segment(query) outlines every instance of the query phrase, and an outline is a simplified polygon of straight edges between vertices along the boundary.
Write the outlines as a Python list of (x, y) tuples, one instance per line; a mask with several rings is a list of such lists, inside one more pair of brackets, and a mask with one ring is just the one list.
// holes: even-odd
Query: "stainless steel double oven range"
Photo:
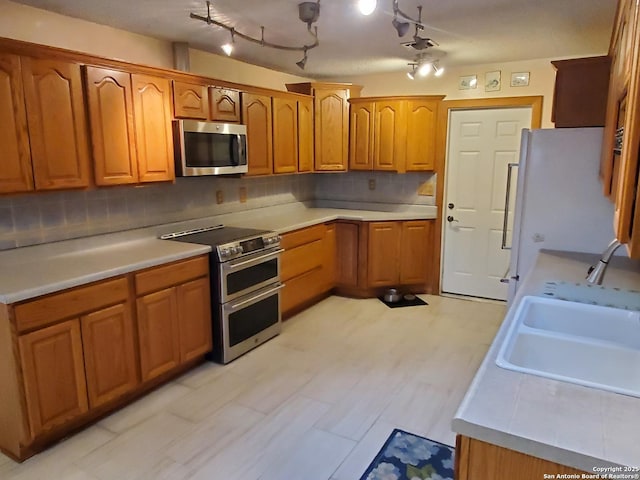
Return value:
[(161, 239), (208, 245), (213, 248), (209, 256), (211, 280), (213, 350), (208, 358), (225, 364), (280, 333), (281, 329), (280, 291), (283, 286), (280, 281), (280, 236), (275, 232), (218, 225), (194, 230), (172, 233), (160, 236)]

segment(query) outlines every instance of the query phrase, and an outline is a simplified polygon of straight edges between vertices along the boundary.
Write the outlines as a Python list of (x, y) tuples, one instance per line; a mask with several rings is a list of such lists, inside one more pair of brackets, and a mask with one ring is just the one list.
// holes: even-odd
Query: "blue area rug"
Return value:
[(359, 480), (453, 480), (454, 472), (454, 448), (395, 428), (381, 449)]

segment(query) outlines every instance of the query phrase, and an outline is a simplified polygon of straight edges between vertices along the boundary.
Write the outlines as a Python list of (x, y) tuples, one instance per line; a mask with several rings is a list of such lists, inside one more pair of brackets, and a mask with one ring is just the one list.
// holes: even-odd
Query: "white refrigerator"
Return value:
[(517, 180), (511, 184), (517, 183), (513, 213), (513, 231), (511, 242), (508, 301), (510, 305), (519, 286), (533, 266), (539, 249), (548, 249), (595, 253), (601, 253), (614, 237), (613, 226), (614, 205), (602, 194), (603, 190), (598, 178), (603, 132), (603, 128), (559, 128), (553, 129), (523, 130), (519, 163), (517, 167)]

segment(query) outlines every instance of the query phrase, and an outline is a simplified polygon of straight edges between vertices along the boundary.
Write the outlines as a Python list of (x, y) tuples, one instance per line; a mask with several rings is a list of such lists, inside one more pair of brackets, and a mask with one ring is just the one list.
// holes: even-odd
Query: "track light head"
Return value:
[(392, 25), (393, 25), (397, 32), (399, 37), (403, 37), (408, 31), (411, 25), (407, 22), (403, 22), (399, 21), (395, 16), (392, 21)]
[(375, 11), (377, 2), (376, 0), (359, 0), (358, 3), (358, 8), (361, 14), (367, 16), (371, 14)]
[(300, 69), (304, 70), (306, 65), (307, 60), (308, 58), (306, 48), (304, 51), (304, 55), (302, 59), (300, 61), (296, 62), (296, 64)]
[(434, 74), (436, 77), (440, 77), (444, 72), (444, 68), (439, 66), (437, 62), (434, 62), (432, 65), (433, 71), (434, 69)]
[(227, 43), (221, 46), (221, 48), (227, 56), (231, 56), (231, 55), (233, 51), (233, 46), (231, 43)]

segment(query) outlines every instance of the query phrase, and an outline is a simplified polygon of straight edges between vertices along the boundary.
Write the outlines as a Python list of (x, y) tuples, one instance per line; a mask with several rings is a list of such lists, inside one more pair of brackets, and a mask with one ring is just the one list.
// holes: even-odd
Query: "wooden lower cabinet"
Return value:
[(141, 372), (143, 381), (149, 380), (178, 366), (180, 359), (179, 329), (178, 319), (177, 296), (174, 288), (168, 288), (142, 297), (137, 299), (138, 332), (139, 336)]
[(368, 250), (367, 287), (376, 287), (410, 285), (424, 285), (428, 283), (432, 252), (433, 221), (423, 220), (414, 221), (376, 222), (369, 223), (368, 232)]
[(3, 393), (0, 397), (0, 450), (17, 460), (23, 460), (47, 445), (139, 396), (168, 378), (194, 365), (212, 346), (208, 254), (73, 288), (10, 305), (0, 303), (0, 375)]
[(337, 222), (335, 225), (336, 231), (335, 235), (336, 239), (336, 273), (335, 282), (338, 287), (357, 287), (358, 283), (359, 249), (359, 236), (360, 224), (357, 222)]
[(281, 245), (285, 249), (281, 261), (281, 278), (285, 286), (282, 291), (281, 298), (281, 309), (283, 316), (287, 317), (307, 306), (312, 302), (326, 294), (333, 288), (335, 275), (335, 224), (322, 224), (284, 234)]
[(84, 315), (80, 318), (89, 407), (94, 408), (104, 404), (134, 389), (139, 384), (134, 338), (134, 328), (130, 304), (124, 303)]
[(142, 380), (146, 381), (173, 370), (180, 365), (206, 353), (212, 349), (210, 294), (207, 257), (203, 256), (149, 269), (137, 274), (135, 280), (137, 299), (138, 331)]
[(82, 344), (79, 319), (72, 319), (19, 337), (19, 348), (31, 438), (36, 437), (43, 432), (74, 419), (88, 410), (88, 405)]
[(501, 478), (508, 478), (522, 480), (538, 480), (543, 479), (545, 474), (559, 475), (557, 474), (577, 475), (579, 479), (586, 472), (501, 447), (464, 436), (458, 435), (456, 443), (455, 473), (454, 478), (458, 480), (491, 480)]

